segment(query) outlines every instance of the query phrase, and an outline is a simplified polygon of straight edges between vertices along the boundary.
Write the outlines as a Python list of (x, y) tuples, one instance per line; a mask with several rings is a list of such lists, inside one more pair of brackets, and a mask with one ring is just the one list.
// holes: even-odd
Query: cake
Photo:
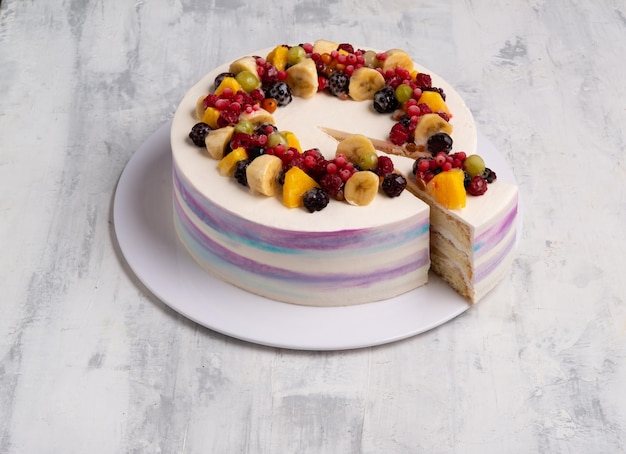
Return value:
[[(476, 153), (476, 131), (472, 115), (456, 91), (440, 77), (410, 61), (412, 74), (431, 75), (433, 88), (427, 91), (445, 96), (444, 110), (430, 116), (436, 125), (419, 133), (420, 125), (406, 144), (391, 136), (399, 123), (398, 115), (378, 113), (371, 102), (374, 92), (384, 91), (373, 73), (356, 76), (366, 53), (320, 39), (312, 45), (282, 46), (258, 51), (212, 70), (187, 92), (176, 111), (172, 125), (174, 225), (180, 240), (192, 257), (210, 273), (234, 285), (264, 297), (288, 303), (317, 306), (342, 306), (385, 300), (427, 284), (430, 267), (470, 302), (476, 302), (500, 280), (513, 260), (517, 195), (516, 187), (500, 181), (491, 183), (488, 191), (480, 197), (468, 196), (465, 208), (447, 208), (424, 180), (415, 179), (416, 159), (433, 159), (427, 140), (440, 131), (450, 132), (453, 143), (448, 155), (462, 150), (468, 156)], [(349, 173), (338, 193), (330, 191), (312, 172), (300, 172), (301, 165), (284, 165), (286, 159), (273, 150), (298, 150), (298, 159), (342, 166), (343, 155), (367, 140), (376, 150), (377, 161), (387, 163), (384, 174), (377, 168), (368, 169), (365, 161), (338, 168)], [(237, 114), (220, 114), (214, 103), (220, 97), (231, 97), (243, 91), (246, 95)], [(336, 77), (328, 77), (328, 62), (320, 64), (320, 55), (347, 63), (358, 62), (350, 71), (335, 67), (333, 72), (351, 74), (339, 84)], [(384, 58), (402, 68), (410, 57), (397, 49), (385, 52), (368, 51), (366, 57), (376, 56), (378, 67)], [(242, 144), (243, 124), (253, 124), (255, 138), (265, 135), (264, 143)], [(377, 184), (368, 201), (360, 199), (375, 172)], [(254, 73), (262, 86), (250, 87), (248, 73)], [(273, 72), (275, 90), (266, 83), (268, 67)], [(289, 62), (295, 47), (300, 53), (295, 62)], [(294, 205), (287, 194), (295, 194), (293, 188), (299, 189)], [(286, 140), (270, 143), (273, 133)], [(348, 87), (346, 80), (363, 84)], [(312, 62), (316, 80), (310, 80)], [(358, 60), (337, 59), (338, 54)]]

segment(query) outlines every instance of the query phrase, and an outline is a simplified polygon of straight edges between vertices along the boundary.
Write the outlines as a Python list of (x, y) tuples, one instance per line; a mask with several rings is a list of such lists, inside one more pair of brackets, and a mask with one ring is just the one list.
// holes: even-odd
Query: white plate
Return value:
[[(471, 306), (432, 273), (428, 285), (387, 301), (346, 307), (320, 308), (281, 303), (249, 293), (215, 278), (199, 267), (179, 242), (173, 226), (172, 199), (171, 152), (169, 138), (170, 123), (165, 123), (134, 154), (125, 168), (118, 183), (114, 201), (114, 227), (121, 250), (127, 262), (138, 278), (153, 294), (173, 309), (199, 324), (221, 333), (250, 342), (277, 347), (306, 350), (343, 350), (379, 345), (410, 337), (441, 325), (464, 312)], [(516, 181), (505, 160), (485, 138), (478, 135), (480, 153), (493, 168), (498, 169), (498, 178), (512, 182)]]

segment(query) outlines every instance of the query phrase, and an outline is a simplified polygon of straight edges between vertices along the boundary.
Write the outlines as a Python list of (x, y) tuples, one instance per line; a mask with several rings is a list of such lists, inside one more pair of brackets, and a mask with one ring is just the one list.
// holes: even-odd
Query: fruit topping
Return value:
[(397, 197), (403, 192), (406, 187), (407, 183), (406, 179), (402, 175), (395, 173), (389, 173), (384, 176), (381, 186), (383, 191), (387, 196), (392, 197)]
[(282, 107), (288, 105), (292, 100), (292, 92), (287, 83), (281, 81), (275, 84), (268, 89), (266, 93), (268, 97), (275, 99), (278, 105)]
[(291, 88), (292, 94), (304, 98), (309, 98), (316, 94), (318, 90), (318, 77), (315, 63), (311, 58), (307, 58), (290, 67), (286, 70), (287, 76), (286, 82)]
[(480, 175), (475, 175), (477, 176), (472, 177), (467, 187), (467, 193), (474, 196), (478, 196), (482, 195), (486, 192), (488, 188), (488, 184), (486, 180)]
[(286, 207), (293, 208), (304, 206), (303, 197), (306, 192), (316, 187), (319, 187), (318, 183), (303, 170), (298, 167), (292, 167), (284, 174), (283, 193), (283, 202)]
[(328, 205), (329, 201), (329, 196), (327, 192), (320, 188), (316, 187), (311, 189), (304, 193), (303, 198), (303, 205), (308, 211), (312, 213), (316, 211), (320, 211)]
[(189, 136), (192, 141), (196, 146), (201, 147), (205, 147), (205, 139), (210, 132), (212, 128), (206, 123), (201, 122), (194, 125), (190, 131)]
[(218, 164), (218, 168), (220, 175), (228, 177), (233, 176), (237, 163), (248, 158), (248, 155), (245, 149), (241, 147), (234, 149), (220, 160)]
[(426, 185), (426, 191), (440, 204), (449, 209), (457, 209), (465, 207), (466, 203), (466, 191), (463, 183), (464, 179), (464, 172), (460, 169), (454, 169), (449, 171), (437, 173)]
[(394, 171), (394, 165), (392, 159), (387, 156), (379, 156), (377, 161), (376, 172), (379, 176), (384, 177)]
[(334, 71), (328, 79), (327, 88), (331, 94), (342, 99), (347, 99), (349, 91), (350, 83), (350, 78), (344, 73), (340, 71)]
[(427, 143), (427, 149), (433, 156), (440, 152), (447, 154), (451, 151), (453, 145), (453, 141), (449, 134), (444, 132), (440, 132), (432, 135), (428, 138)]
[(282, 160), (276, 156), (264, 154), (252, 159), (252, 161), (248, 166), (246, 170), (246, 177), (248, 185), (252, 190), (267, 196), (273, 196), (279, 193), (280, 187), (278, 180), (278, 176), (282, 169)]
[(205, 137), (205, 145), (208, 153), (215, 159), (220, 160), (224, 155), (234, 132), (234, 126), (227, 126), (212, 131)]
[(245, 70), (238, 72), (235, 78), (243, 90), (248, 93), (261, 86), (261, 82), (258, 77), (255, 69), (254, 73), (249, 70)]
[(464, 170), (468, 173), (470, 177), (478, 176), (482, 175), (485, 170), (485, 164), (483, 159), (478, 155), (474, 154), (467, 157), (463, 162), (463, 166)]
[(374, 94), (373, 103), (374, 108), (377, 112), (382, 113), (390, 113), (395, 111), (398, 107), (399, 103), (395, 95), (395, 91), (390, 86), (385, 86), (378, 91)]
[(353, 205), (363, 206), (368, 205), (373, 201), (378, 192), (379, 182), (379, 177), (374, 172), (366, 171), (357, 171), (346, 181), (344, 189), (344, 197), (347, 202)]
[[(373, 68), (362, 67), (355, 70), (349, 79), (348, 92), (349, 95), (353, 100), (358, 101), (370, 100), (374, 98), (375, 93), (385, 86), (385, 80), (381, 73)], [(336, 72), (335, 74), (341, 74)]]
[(424, 91), (418, 101), (418, 104), (425, 104), (429, 106), (432, 112), (444, 112), (449, 115), (450, 112), (445, 102), (439, 92), (433, 91)]
[(233, 176), (238, 183), (248, 188), (247, 175), (247, 168), (251, 162), (250, 158), (236, 162), (235, 168)]

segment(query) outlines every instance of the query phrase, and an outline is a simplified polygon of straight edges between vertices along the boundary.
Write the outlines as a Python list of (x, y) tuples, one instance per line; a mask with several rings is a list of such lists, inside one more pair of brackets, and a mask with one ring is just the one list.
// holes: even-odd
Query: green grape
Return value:
[(413, 89), (408, 85), (404, 84), (400, 84), (396, 89), (395, 91), (395, 95), (398, 101), (402, 104), (406, 102), (413, 97)]
[(356, 164), (363, 170), (371, 170), (376, 169), (378, 161), (378, 154), (372, 151), (368, 151), (359, 155)]
[(478, 175), (482, 175), (485, 169), (485, 164), (483, 159), (478, 155), (474, 154), (467, 157), (463, 162), (463, 167), (468, 174), (472, 177)]
[(278, 144), (282, 144), (286, 146), (288, 146), (288, 141), (285, 136), (281, 133), (277, 132), (274, 132), (268, 136), (268, 140), (267, 145), (270, 147), (274, 147), (278, 145)]
[(243, 70), (237, 74), (235, 78), (236, 78), (237, 82), (241, 85), (242, 89), (248, 93), (252, 92), (255, 89), (259, 87), (260, 83), (259, 78), (249, 71)]
[(364, 62), (365, 66), (372, 68), (376, 68), (377, 64), (376, 52), (369, 50), (363, 54)]
[(288, 49), (287, 60), (288, 65), (294, 65), (298, 63), (303, 60), (306, 56), (306, 51), (300, 46), (294, 46)]
[(241, 120), (235, 125), (234, 129), (234, 133), (238, 133), (251, 134), (254, 132), (254, 126), (250, 121), (246, 120)]

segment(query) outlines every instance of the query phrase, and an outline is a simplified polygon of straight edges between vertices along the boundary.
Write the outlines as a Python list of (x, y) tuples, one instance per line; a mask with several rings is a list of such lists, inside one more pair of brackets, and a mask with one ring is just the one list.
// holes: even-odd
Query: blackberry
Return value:
[(409, 128), (411, 121), (410, 117), (407, 115), (405, 114), (397, 121), (404, 126), (404, 127)]
[(466, 190), (467, 190), (469, 186), (472, 179), (472, 178), (467, 171), (464, 170), (464, 186)]
[(399, 103), (395, 95), (395, 91), (390, 86), (386, 86), (381, 89), (375, 93), (373, 101), (373, 105), (375, 110), (380, 113), (390, 113), (394, 111), (399, 107)]
[(267, 91), (266, 97), (276, 99), (278, 106), (285, 106), (289, 104), (292, 100), (292, 94), (289, 86), (284, 82), (280, 82), (270, 87)]
[(233, 73), (229, 72), (224, 72), (217, 75), (214, 81), (214, 85), (216, 89), (221, 83), (225, 77), (230, 77), (234, 78), (237, 76)]
[(348, 76), (344, 73), (340, 71), (334, 71), (329, 77), (327, 86), (331, 94), (335, 96), (340, 97), (346, 96), (349, 92), (349, 84), (350, 80)]
[(248, 188), (247, 176), (246, 172), (247, 168), (251, 161), (250, 159), (245, 159), (237, 162), (234, 173), (234, 177), (238, 183)]
[(327, 192), (320, 188), (316, 187), (306, 192), (303, 196), (303, 200), (304, 206), (308, 211), (312, 213), (324, 209), (328, 205), (329, 201), (329, 196)]
[(483, 172), (482, 176), (487, 182), (489, 184), (493, 183), (497, 178), (497, 176), (495, 172), (489, 168), (485, 168), (484, 172)]
[(192, 141), (196, 146), (201, 147), (205, 147), (205, 140), (206, 136), (210, 133), (211, 127), (205, 123), (201, 122), (194, 125), (190, 131), (189, 136)]
[(392, 197), (397, 197), (403, 192), (406, 187), (407, 183), (406, 179), (402, 175), (395, 173), (388, 173), (384, 178), (381, 186), (383, 191), (387, 196)]
[(453, 142), (452, 138), (448, 134), (443, 132), (439, 132), (434, 134), (428, 138), (427, 143), (427, 149), (433, 156), (440, 152), (443, 152), (448, 155), (452, 148)]
[(265, 153), (265, 148), (260, 146), (254, 146), (247, 150), (249, 159), (253, 160), (258, 157)]

